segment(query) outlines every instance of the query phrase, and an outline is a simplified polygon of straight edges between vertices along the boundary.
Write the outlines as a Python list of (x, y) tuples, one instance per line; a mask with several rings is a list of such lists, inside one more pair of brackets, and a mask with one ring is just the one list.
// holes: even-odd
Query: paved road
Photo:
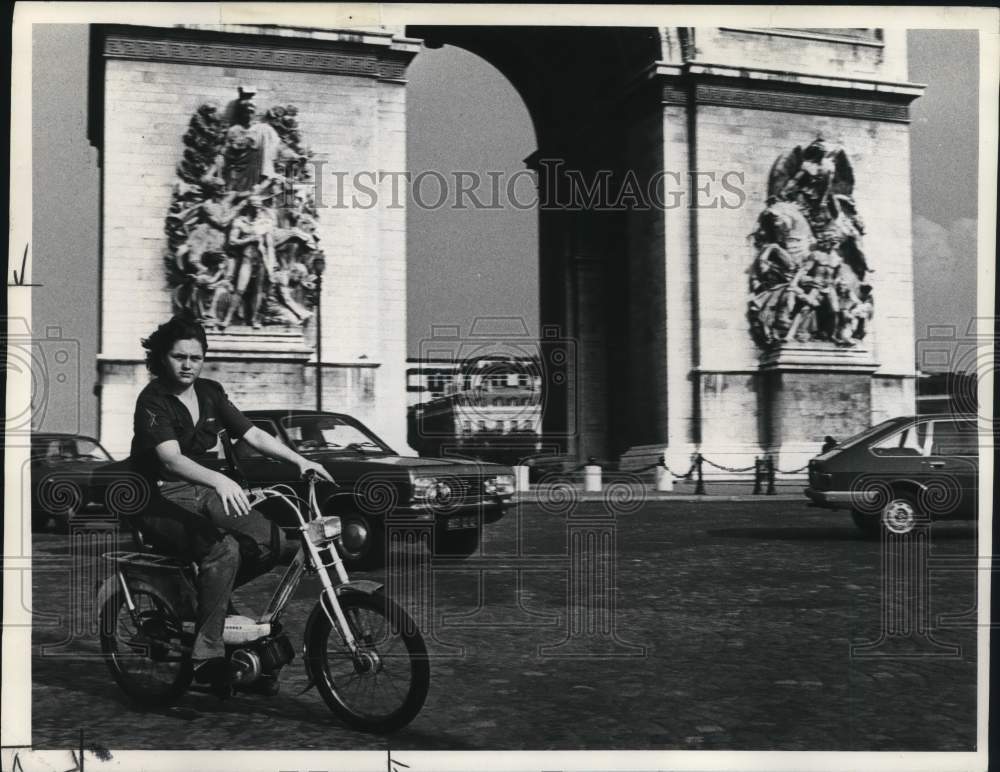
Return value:
[[(393, 749), (510, 749), (973, 750), (976, 742), (976, 630), (964, 612), (975, 612), (974, 568), (975, 534), (973, 523), (935, 524), (923, 553), (934, 571), (883, 588), (883, 544), (860, 539), (845, 514), (822, 512), (790, 501), (756, 500), (741, 502), (651, 502), (609, 518), (601, 503), (579, 503), (568, 510), (561, 502), (530, 503), (489, 528), (482, 554), (462, 564), (418, 561), (393, 581), (394, 590), (422, 619), (434, 658), (429, 699), (415, 722), (392, 738)], [(193, 749), (383, 749), (386, 741), (348, 730), (330, 715), (314, 690), (297, 697), (305, 681), (299, 658), (284, 670), (282, 693), (272, 699), (244, 694), (224, 703), (203, 694), (187, 694), (175, 708), (140, 715), (126, 702), (97, 657), (96, 640), (70, 636), (70, 625), (85, 627), (86, 619), (69, 615), (68, 536), (38, 535), (35, 546), (39, 566), (53, 565), (34, 574), (33, 733), (36, 747), (72, 747), (82, 726), (88, 738), (111, 747)], [(851, 645), (880, 640), (884, 613), (897, 631), (928, 615), (937, 641), (956, 645), (953, 652), (920, 635), (892, 638), (861, 656), (851, 656)], [(316, 582), (301, 585), (286, 624), (298, 650), (303, 620), (316, 599)], [(278, 579), (275, 573), (240, 591), (239, 603), (259, 604)], [(433, 614), (414, 605), (423, 581), (432, 589)], [(920, 546), (895, 544), (889, 554), (919, 553)], [(605, 547), (616, 557), (612, 564), (591, 559)], [(68, 641), (60, 648), (41, 656), (40, 646)]]

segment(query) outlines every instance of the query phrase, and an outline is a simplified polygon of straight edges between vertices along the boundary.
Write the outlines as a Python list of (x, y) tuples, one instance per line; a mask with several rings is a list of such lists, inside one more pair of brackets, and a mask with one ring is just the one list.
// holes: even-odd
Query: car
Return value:
[(979, 433), (977, 417), (964, 413), (894, 417), (837, 444), (808, 463), (809, 485), (804, 492), (814, 506), (850, 510), (854, 522), (866, 535), (876, 535), (883, 531), (898, 534), (908, 533), (919, 525), (942, 519), (975, 519), (977, 510)]
[(103, 498), (91, 483), (95, 471), (114, 460), (96, 439), (85, 435), (65, 433), (34, 433), (31, 437), (29, 460), (31, 483), (32, 529), (54, 528), (63, 531), (68, 530), (71, 518), (80, 513), (102, 512), (104, 508)]
[[(324, 513), (340, 515), (342, 525), (341, 552), (349, 569), (378, 567), (384, 563), (387, 529), (393, 519), (402, 524), (431, 525), (434, 554), (464, 558), (473, 553), (480, 542), (483, 524), (498, 521), (513, 500), (515, 484), (511, 467), (466, 460), (401, 456), (362, 423), (343, 413), (294, 410), (251, 410), (243, 412), (254, 424), (312, 461), (322, 464), (341, 487), (324, 486), (325, 500), (320, 502)], [(243, 441), (232, 443), (228, 457), (249, 488), (286, 484), (301, 497), (307, 489), (294, 464), (264, 457)], [(283, 527), (294, 527), (296, 522), (282, 522)]]

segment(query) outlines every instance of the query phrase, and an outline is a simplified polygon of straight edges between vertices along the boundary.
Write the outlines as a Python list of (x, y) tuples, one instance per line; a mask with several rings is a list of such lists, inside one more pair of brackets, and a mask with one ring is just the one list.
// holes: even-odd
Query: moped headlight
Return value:
[(311, 521), (307, 525), (307, 533), (310, 540), (314, 543), (319, 543), (333, 539), (340, 535), (342, 530), (341, 519), (337, 516), (332, 515), (330, 516), (323, 516)]

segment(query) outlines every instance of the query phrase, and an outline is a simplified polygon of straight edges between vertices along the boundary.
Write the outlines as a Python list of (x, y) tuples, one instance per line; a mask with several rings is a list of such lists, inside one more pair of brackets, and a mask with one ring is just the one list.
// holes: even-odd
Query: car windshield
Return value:
[(296, 450), (326, 449), (343, 450), (368, 453), (380, 453), (393, 454), (392, 450), (375, 435), (358, 422), (343, 416), (321, 415), (290, 416), (280, 421)]
[(105, 462), (113, 460), (100, 444), (91, 438), (81, 437), (63, 437), (61, 438), (42, 438), (33, 440), (32, 445), (31, 456), (38, 459), (55, 460), (97, 461)]
[(882, 432), (892, 426), (896, 426), (899, 422), (899, 418), (893, 418), (882, 422), (870, 428), (837, 443), (835, 450), (841, 450), (853, 446)]

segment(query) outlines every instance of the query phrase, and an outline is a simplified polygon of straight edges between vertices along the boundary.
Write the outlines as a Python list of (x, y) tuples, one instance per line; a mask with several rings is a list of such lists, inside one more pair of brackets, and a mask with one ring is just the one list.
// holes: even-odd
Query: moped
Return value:
[[(430, 671), (426, 647), (419, 629), (406, 612), (384, 594), (381, 584), (368, 580), (351, 581), (336, 546), (342, 529), (339, 517), (321, 514), (315, 490), (318, 476), (307, 471), (308, 500), (299, 498), (289, 486), (278, 485), (250, 490), (252, 504), (275, 499), (295, 511), (301, 543), (262, 614), (254, 618), (230, 613), (225, 626), (226, 657), (236, 664), (233, 689), (275, 694), (279, 670), (294, 659), (295, 651), (279, 619), (305, 573), (315, 574), (323, 587), (306, 624), (302, 652), (308, 679), (306, 690), (315, 685), (330, 710), (355, 729), (377, 733), (389, 733), (409, 723), (419, 713), (429, 689)], [(168, 705), (184, 694), (192, 682), (191, 648), (194, 640), (196, 599), (195, 566), (148, 548), (137, 531), (138, 551), (116, 551), (103, 555), (116, 569), (100, 587), (97, 600), (101, 649), (114, 679), (126, 694), (144, 706)]]

